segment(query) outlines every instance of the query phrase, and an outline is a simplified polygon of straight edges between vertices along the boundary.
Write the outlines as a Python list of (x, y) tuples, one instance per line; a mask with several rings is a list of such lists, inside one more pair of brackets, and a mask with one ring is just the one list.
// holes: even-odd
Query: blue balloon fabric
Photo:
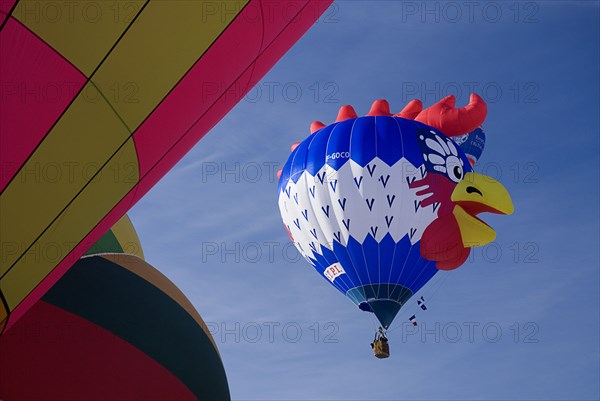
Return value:
[(470, 164), (473, 166), (481, 156), (482, 153), (485, 147), (486, 137), (485, 133), (480, 127), (468, 133), (460, 136), (453, 137), (454, 140), (460, 147), (464, 152), (469, 160)]

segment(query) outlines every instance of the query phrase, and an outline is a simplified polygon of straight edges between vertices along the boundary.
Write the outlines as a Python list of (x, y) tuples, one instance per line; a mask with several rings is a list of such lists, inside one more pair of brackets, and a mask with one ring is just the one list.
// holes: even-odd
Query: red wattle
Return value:
[(425, 230), (421, 239), (420, 246), (420, 251), (423, 258), (436, 262), (436, 267), (441, 270), (451, 270), (457, 268), (465, 262), (471, 250), (463, 246), (459, 226), (453, 213), (440, 217), (431, 223)]

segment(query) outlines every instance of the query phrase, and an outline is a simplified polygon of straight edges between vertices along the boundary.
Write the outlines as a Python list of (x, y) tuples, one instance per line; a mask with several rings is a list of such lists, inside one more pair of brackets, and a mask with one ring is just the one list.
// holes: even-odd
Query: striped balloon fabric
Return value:
[(126, 216), (93, 247), (96, 251), (83, 257), (9, 330), (0, 337), (0, 398), (5, 401), (18, 400), (60, 400), (65, 401), (104, 400), (108, 401), (177, 400), (229, 400), (229, 390), (224, 368), (216, 344), (199, 314), (176, 286), (139, 256), (125, 252), (130, 247), (141, 253), (138, 236)]
[(0, 210), (2, 250), (0, 265), (0, 323), (9, 328), (134, 204), (247, 93), (316, 20), (332, 1), (257, 0), (217, 2), (170, 0), (48, 2), (44, 0), (1, 0), (0, 5), (0, 73), (2, 80), (0, 131)]

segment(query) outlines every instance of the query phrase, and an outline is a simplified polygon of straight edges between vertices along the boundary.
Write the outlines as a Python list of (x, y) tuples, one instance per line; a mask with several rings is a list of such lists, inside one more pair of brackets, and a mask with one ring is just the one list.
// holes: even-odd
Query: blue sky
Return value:
[[(478, 2), (470, 12), (465, 3), (340, 1), (333, 6), (248, 95), (130, 212), (144, 247), (147, 260), (174, 281), (190, 299), (213, 331), (227, 371), (232, 397), (241, 400), (276, 399), (421, 399), (495, 399), (598, 399), (600, 370), (599, 185), (599, 70), (599, 2)], [(366, 114), (373, 99), (386, 98), (396, 112), (410, 99), (419, 97), (427, 106), (448, 94), (455, 94), (459, 105), (467, 104), (470, 87), (488, 100), (487, 146), (477, 170), (499, 179), (511, 193), (517, 211), (511, 216), (483, 216), (498, 232), (496, 243), (473, 252), (472, 257), (461, 269), (437, 275), (421, 292), (428, 300), (429, 311), (417, 314), (420, 325), (417, 332), (402, 322), (417, 310), (414, 304), (400, 313), (390, 333), (392, 356), (386, 360), (374, 359), (369, 346), (376, 324), (372, 315), (362, 312), (315, 273), (290, 245), (280, 220), (274, 172), (287, 160), (290, 144), (306, 137), (311, 120), (333, 121), (340, 105), (352, 104), (360, 114)]]

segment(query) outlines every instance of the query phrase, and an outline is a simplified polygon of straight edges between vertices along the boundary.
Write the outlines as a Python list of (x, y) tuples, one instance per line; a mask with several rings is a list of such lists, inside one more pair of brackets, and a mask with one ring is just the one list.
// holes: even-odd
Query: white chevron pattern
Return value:
[(352, 160), (348, 160), (338, 171), (326, 165), (314, 176), (304, 170), (295, 184), (290, 179), (279, 196), (279, 206), (284, 223), (288, 228), (300, 253), (307, 259), (320, 251), (320, 244), (332, 250), (332, 241), (337, 241), (346, 246), (350, 236), (362, 243), (367, 235), (371, 234), (378, 243), (388, 232), (396, 242), (408, 234), (413, 244), (419, 241), (425, 229), (437, 216), (438, 208), (434, 209), (433, 205), (421, 208), (420, 201), (425, 197), (415, 195), (420, 188), (410, 188), (409, 183), (423, 178), (426, 174), (424, 165), (417, 168), (404, 158), (391, 166), (376, 157), (364, 168)]

